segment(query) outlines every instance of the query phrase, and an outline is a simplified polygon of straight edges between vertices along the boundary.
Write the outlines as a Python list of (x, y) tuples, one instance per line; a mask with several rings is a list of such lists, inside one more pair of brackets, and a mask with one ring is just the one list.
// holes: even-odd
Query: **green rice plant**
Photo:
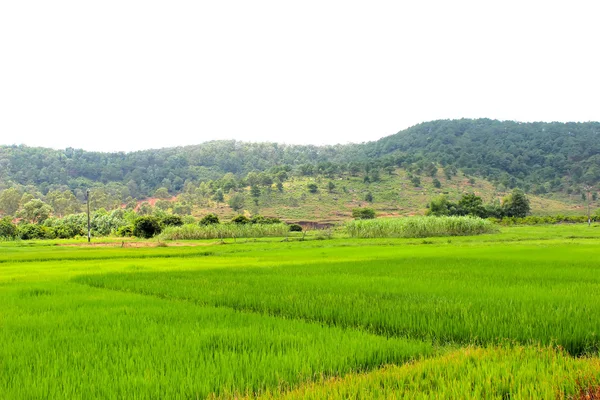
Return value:
[(459, 236), (476, 235), (494, 233), (498, 232), (498, 228), (490, 221), (475, 217), (448, 216), (438, 217), (429, 216), (425, 217), (393, 218), (368, 220), (356, 220), (346, 223), (345, 228), (346, 232), (352, 237), (359, 238), (383, 238), (387, 237), (410, 238), (417, 238), (443, 236)]
[(0, 399), (137, 399), (152, 398), (169, 399), (206, 398), (214, 394), (229, 398), (237, 394), (259, 394), (267, 390), (292, 388), (308, 381), (374, 369), (388, 363), (400, 363), (432, 353), (432, 344), (406, 339), (390, 339), (356, 331), (324, 327), (320, 324), (237, 312), (226, 308), (200, 307), (191, 303), (171, 301), (130, 293), (96, 290), (84, 286), (65, 283), (32, 282), (13, 284), (0, 290), (0, 302), (2, 306), (0, 337)]
[[(410, 337), (437, 343), (492, 344), (508, 339), (524, 343), (560, 344), (573, 354), (591, 353), (600, 350), (600, 278), (600, 261), (593, 259), (598, 245), (544, 245), (495, 244), (481, 248), (425, 245), (404, 247), (392, 246), (382, 249), (365, 246), (358, 248), (359, 254), (349, 248), (330, 250), (320, 249), (315, 261), (315, 251), (274, 253), (271, 264), (261, 264), (259, 269), (241, 261), (244, 266), (194, 271), (119, 273), (79, 276), (74, 281), (100, 288), (139, 293), (156, 297), (188, 301), (201, 305), (224, 307), (310, 321), (319, 321), (329, 325), (361, 329), (385, 336)], [(294, 262), (283, 262), (291, 257)]]
[(278, 224), (238, 224), (228, 223), (226, 224), (217, 224), (203, 225), (189, 224), (178, 227), (169, 227), (165, 228), (159, 238), (161, 240), (188, 240), (211, 239), (236, 238), (280, 237), (286, 236), (289, 231), (288, 225), (282, 223)]

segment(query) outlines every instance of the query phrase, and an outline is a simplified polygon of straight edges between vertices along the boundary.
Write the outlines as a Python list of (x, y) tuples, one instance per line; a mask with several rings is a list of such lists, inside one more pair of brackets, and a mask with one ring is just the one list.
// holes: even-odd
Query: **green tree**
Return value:
[(207, 226), (205, 225), (219, 224), (219, 219), (217, 215), (213, 213), (210, 213), (206, 215), (199, 221), (200, 226), (201, 225)]
[(470, 215), (480, 217), (486, 217), (486, 211), (481, 197), (477, 196), (473, 193), (467, 193), (462, 196), (458, 203), (459, 214), (464, 215)]
[(365, 196), (365, 201), (366, 201), (370, 203), (374, 202), (373, 201), (373, 194), (372, 196), (371, 192), (367, 192)]
[(161, 226), (160, 222), (158, 218), (154, 216), (144, 216), (137, 218), (134, 222), (134, 227), (133, 232), (134, 236), (144, 238), (150, 238), (160, 233), (161, 231)]
[(213, 196), (214, 200), (218, 203), (220, 203), (224, 202), (224, 196), (223, 191), (220, 187), (215, 193), (214, 198)]
[(160, 187), (155, 191), (154, 196), (155, 197), (159, 199), (167, 199), (171, 197), (168, 189), (164, 187)]
[(328, 184), (328, 189), (329, 193), (332, 193), (333, 192), (335, 188), (335, 184), (331, 181), (329, 181)]
[(40, 224), (44, 222), (51, 215), (52, 211), (52, 207), (39, 199), (33, 199), (23, 205), (22, 209), (18, 212), (17, 216), (31, 223), (36, 224)]
[(238, 212), (244, 209), (245, 202), (245, 198), (243, 194), (238, 193), (234, 193), (230, 198), (228, 203), (231, 208), (235, 211)]
[(9, 216), (13, 216), (18, 211), (21, 197), (21, 195), (16, 188), (10, 188), (5, 190), (0, 193), (0, 214)]
[(18, 231), (16, 225), (14, 225), (9, 217), (5, 217), (1, 219), (0, 220), (0, 238), (4, 238), (13, 239), (17, 237)]
[(307, 186), (308, 189), (310, 193), (317, 193), (318, 189), (318, 186), (314, 183), (309, 183)]
[(352, 214), (353, 218), (358, 219), (374, 219), (376, 216), (375, 210), (371, 208), (355, 208), (352, 210)]
[(429, 207), (426, 214), (436, 216), (444, 216), (451, 215), (453, 211), (456, 207), (454, 204), (449, 201), (445, 195), (441, 195), (432, 199), (429, 204)]
[(519, 217), (521, 218), (527, 216), (530, 212), (530, 202), (526, 195), (521, 189), (516, 188), (506, 197), (505, 197), (502, 203), (502, 207), (505, 216), (512, 217)]

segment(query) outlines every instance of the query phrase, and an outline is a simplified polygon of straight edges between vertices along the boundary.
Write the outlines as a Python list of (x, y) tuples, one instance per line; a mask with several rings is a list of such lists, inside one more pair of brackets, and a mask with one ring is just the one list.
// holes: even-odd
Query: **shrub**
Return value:
[(376, 215), (374, 209), (370, 208), (356, 208), (352, 210), (352, 214), (353, 218), (358, 219), (374, 219)]
[(232, 223), (237, 224), (246, 224), (250, 223), (250, 219), (245, 216), (246, 215), (238, 215), (231, 220)]
[(218, 224), (220, 223), (219, 219), (217, 215), (213, 213), (212, 213), (205, 215), (199, 222), (200, 225), (205, 225), (203, 226), (214, 224)]
[(26, 240), (40, 239), (44, 239), (47, 237), (46, 233), (46, 229), (48, 229), (36, 224), (23, 224), (18, 227), (18, 235), (21, 239)]
[(273, 217), (267, 217), (260, 215), (255, 215), (250, 219), (250, 223), (255, 224), (277, 224), (281, 223), (281, 220), (277, 218)]
[(7, 217), (0, 219), (0, 238), (11, 239), (17, 238), (18, 232), (16, 225), (12, 223), (11, 219)]
[(292, 232), (302, 232), (302, 226), (298, 224), (290, 224), (289, 227), (289, 231)]
[(117, 236), (124, 237), (132, 237), (133, 235), (134, 227), (130, 225), (125, 225), (127, 226), (122, 226), (118, 228), (116, 232)]
[(308, 189), (310, 193), (317, 193), (318, 189), (318, 186), (314, 183), (309, 183), (307, 186)]
[(133, 231), (133, 235), (137, 237), (146, 238), (150, 238), (160, 233), (161, 231), (161, 227), (159, 221), (156, 217), (152, 216), (144, 216), (136, 219), (134, 223)]
[(181, 226), (183, 225), (183, 221), (182, 216), (169, 214), (162, 217), (160, 222), (161, 222), (163, 226)]

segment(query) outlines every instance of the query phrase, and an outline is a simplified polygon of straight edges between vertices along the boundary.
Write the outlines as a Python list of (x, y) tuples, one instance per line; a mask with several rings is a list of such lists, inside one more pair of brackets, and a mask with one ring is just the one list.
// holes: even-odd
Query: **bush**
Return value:
[(302, 226), (298, 224), (290, 224), (289, 227), (289, 231), (292, 232), (302, 232)]
[(125, 225), (127, 226), (122, 226), (118, 228), (116, 232), (117, 236), (122, 237), (132, 237), (133, 235), (134, 227), (130, 225)]
[(356, 208), (352, 210), (352, 217), (356, 219), (373, 219), (376, 217), (375, 210), (371, 208)]
[[(41, 225), (31, 224), (23, 224), (18, 227), (18, 235), (21, 239), (26, 240), (40, 239), (44, 239), (48, 237), (47, 232), (48, 228), (44, 229)], [(51, 236), (53, 235), (48, 235)]]
[(238, 215), (231, 220), (232, 223), (237, 224), (246, 224), (250, 223), (250, 219), (245, 216), (246, 215)]
[(157, 217), (151, 216), (144, 216), (136, 219), (134, 223), (133, 231), (133, 235), (137, 237), (146, 238), (150, 238), (160, 233), (161, 233), (161, 226), (159, 221)]
[(15, 224), (14, 225), (9, 217), (5, 217), (5, 218), (0, 219), (0, 238), (9, 239), (13, 239), (17, 237), (18, 235), (18, 230)]
[(183, 225), (183, 221), (182, 216), (169, 214), (162, 217), (160, 222), (161, 222), (163, 226), (181, 226)]
[(199, 224), (205, 226), (214, 224), (218, 224), (220, 223), (219, 219), (217, 215), (213, 213), (212, 213), (205, 215), (199, 222)]
[(273, 217), (265, 217), (261, 215), (255, 215), (250, 219), (250, 223), (253, 224), (280, 224), (281, 220), (277, 218)]
[(318, 189), (318, 186), (314, 183), (309, 183), (307, 186), (308, 189), (310, 193), (317, 193)]

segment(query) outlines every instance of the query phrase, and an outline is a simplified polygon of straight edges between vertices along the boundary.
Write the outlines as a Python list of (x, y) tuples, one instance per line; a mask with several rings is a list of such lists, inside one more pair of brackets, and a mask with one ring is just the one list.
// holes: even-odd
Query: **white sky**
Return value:
[(323, 144), (372, 141), (420, 122), (444, 118), (479, 117), (525, 121), (579, 121), (600, 120), (600, 1), (294, 1), (186, 1), (80, 0), (26, 1), (0, 1), (0, 144), (21, 144), (59, 148), (71, 147), (105, 151), (141, 149), (193, 144), (215, 139)]

